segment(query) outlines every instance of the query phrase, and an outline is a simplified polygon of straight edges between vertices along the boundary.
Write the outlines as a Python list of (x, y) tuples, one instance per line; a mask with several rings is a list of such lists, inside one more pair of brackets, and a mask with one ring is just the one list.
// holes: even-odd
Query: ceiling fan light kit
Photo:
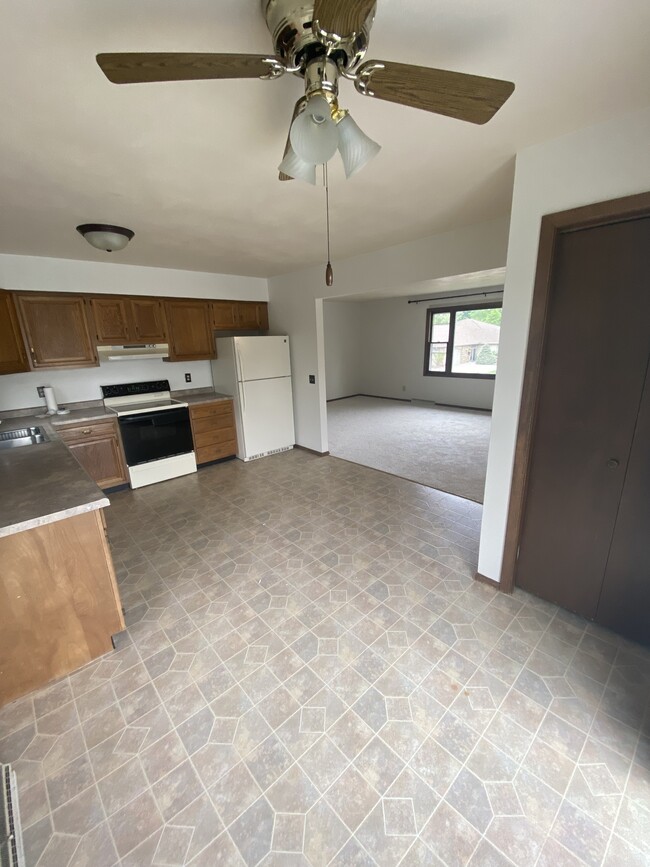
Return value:
[(97, 249), (107, 252), (114, 252), (124, 249), (134, 236), (134, 232), (127, 228), (106, 224), (81, 224), (75, 228), (89, 244)]
[(300, 179), (312, 185), (316, 186), (316, 164), (302, 160), (290, 146), (279, 168), (280, 173), (285, 175), (290, 179)]
[(350, 177), (362, 168), (380, 152), (381, 146), (375, 142), (362, 131), (347, 111), (342, 111), (337, 122), (337, 127), (339, 135), (339, 150), (343, 162), (346, 178)]

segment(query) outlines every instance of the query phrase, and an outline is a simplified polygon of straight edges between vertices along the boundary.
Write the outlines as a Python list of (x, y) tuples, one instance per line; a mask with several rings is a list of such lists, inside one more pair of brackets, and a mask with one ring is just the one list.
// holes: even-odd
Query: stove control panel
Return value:
[(102, 385), (101, 388), (103, 398), (117, 398), (149, 394), (157, 392), (170, 392), (169, 380), (159, 380), (143, 382), (109, 385)]

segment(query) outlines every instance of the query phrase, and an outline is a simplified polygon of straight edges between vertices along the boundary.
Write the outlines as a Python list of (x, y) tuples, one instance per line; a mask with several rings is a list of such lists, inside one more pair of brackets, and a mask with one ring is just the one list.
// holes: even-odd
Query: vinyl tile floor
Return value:
[(18, 775), (27, 867), (147, 867), (151, 865), (321, 867), (443, 867), (550, 867), (639, 867), (650, 862), (650, 741), (648, 734), (649, 652), (519, 590), (509, 597), (473, 580), (481, 513), (480, 505), (342, 461), (295, 451), (247, 464), (236, 461), (203, 469), (197, 475), (110, 497), (109, 532), (128, 624), (113, 653), (0, 711), (0, 759), (12, 762)]

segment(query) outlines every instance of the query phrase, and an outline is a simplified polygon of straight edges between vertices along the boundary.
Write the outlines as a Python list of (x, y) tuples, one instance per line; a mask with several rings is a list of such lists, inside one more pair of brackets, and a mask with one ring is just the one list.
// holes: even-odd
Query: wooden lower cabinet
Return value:
[(190, 406), (190, 412), (196, 459), (198, 465), (228, 457), (235, 456), (237, 451), (237, 437), (232, 400), (223, 400)]
[(0, 560), (2, 567), (0, 592), (0, 706), (75, 670), (112, 649), (112, 636), (125, 628), (114, 570), (100, 509), (0, 538)]
[(103, 489), (119, 486), (128, 482), (128, 474), (123, 455), (116, 420), (108, 419), (99, 422), (77, 425), (57, 426), (57, 431), (77, 460), (99, 487)]

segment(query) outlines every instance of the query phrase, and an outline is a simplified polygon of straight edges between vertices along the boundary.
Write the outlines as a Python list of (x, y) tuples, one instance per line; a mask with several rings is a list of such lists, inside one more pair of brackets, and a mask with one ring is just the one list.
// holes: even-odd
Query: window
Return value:
[(501, 303), (484, 304), (427, 309), (427, 318), (424, 375), (475, 378), (494, 378), (496, 373), (502, 309)]

